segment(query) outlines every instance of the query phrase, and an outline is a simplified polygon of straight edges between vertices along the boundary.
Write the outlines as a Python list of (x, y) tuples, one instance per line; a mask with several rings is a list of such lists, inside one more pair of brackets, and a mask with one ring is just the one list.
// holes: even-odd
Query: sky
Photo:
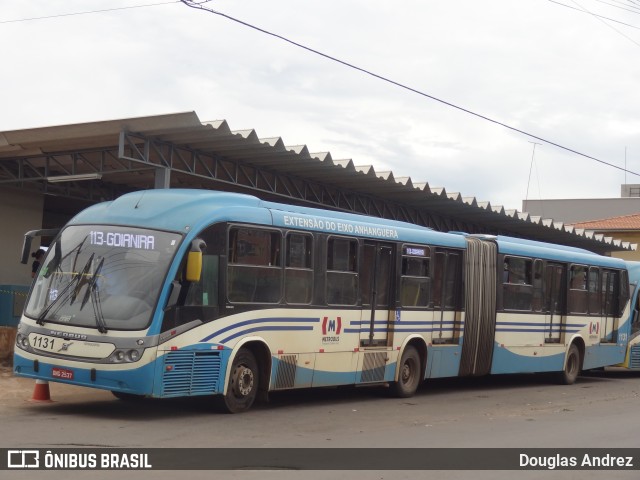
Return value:
[[(640, 183), (640, 0), (400, 0), (393, 2), (354, 0), (295, 1), (291, 0), (215, 0), (203, 6), (284, 37), (422, 93), (411, 91), (295, 46), (224, 17), (165, 0), (33, 0), (20, 2), (0, 0), (0, 131), (192, 111), (204, 122), (225, 119), (232, 130), (255, 129), (260, 138), (281, 137), (286, 145), (307, 145), (311, 152), (330, 152), (333, 159), (352, 159), (355, 165), (372, 165), (378, 173), (386, 171), (453, 192), (521, 211), (523, 199), (619, 198), (621, 183)], [(84, 12), (139, 6), (88, 14)]]

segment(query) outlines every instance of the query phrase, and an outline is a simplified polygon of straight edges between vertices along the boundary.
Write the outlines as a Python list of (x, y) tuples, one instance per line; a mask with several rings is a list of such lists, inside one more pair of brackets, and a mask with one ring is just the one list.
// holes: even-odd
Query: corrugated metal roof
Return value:
[[(395, 205), (406, 206), (441, 216), (483, 226), (485, 230), (581, 247), (596, 251), (632, 249), (637, 246), (582, 228), (578, 229), (553, 220), (514, 210), (506, 210), (501, 206), (456, 192), (449, 192), (443, 187), (433, 186), (421, 179), (416, 179), (389, 171), (377, 171), (373, 165), (359, 165), (350, 159), (333, 159), (329, 152), (311, 153), (305, 145), (287, 146), (281, 137), (260, 138), (254, 129), (232, 131), (225, 120), (202, 123), (195, 112), (170, 114), (0, 132), (0, 166), (26, 158), (34, 158), (33, 169), (40, 168), (36, 157), (63, 152), (84, 152), (88, 159), (92, 150), (111, 147), (117, 148), (121, 132), (133, 132), (166, 144), (181, 147), (279, 173), (284, 173), (348, 191), (367, 195)], [(152, 188), (154, 171), (150, 169), (125, 171), (115, 158), (101, 159), (102, 181), (138, 188)], [(179, 171), (174, 177), (181, 187), (206, 187), (202, 180)], [(68, 173), (63, 160), (56, 159), (57, 164), (47, 165), (48, 175)], [(12, 176), (0, 168), (0, 183), (9, 183)], [(81, 165), (74, 165), (74, 169), (82, 169)], [(60, 165), (61, 172), (54, 171)]]

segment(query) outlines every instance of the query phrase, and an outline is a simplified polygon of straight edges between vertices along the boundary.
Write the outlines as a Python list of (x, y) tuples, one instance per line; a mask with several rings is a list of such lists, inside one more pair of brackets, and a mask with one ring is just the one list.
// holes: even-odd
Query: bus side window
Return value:
[(411, 247), (405, 246), (403, 249), (401, 287), (400, 298), (402, 307), (428, 307), (430, 303), (430, 296), (431, 280), (429, 276), (429, 247)]
[(202, 273), (199, 282), (192, 283), (189, 288), (188, 293), (184, 302), (185, 306), (218, 306), (218, 287), (219, 259), (219, 255), (210, 255), (204, 254), (202, 260)]
[(229, 232), (229, 258), (227, 282), (227, 295), (230, 302), (239, 303), (278, 303), (282, 296), (282, 269), (280, 252), (281, 248), (281, 233), (277, 231), (256, 228), (240, 227), (232, 227)]
[(600, 292), (600, 269), (596, 267), (590, 267), (588, 274), (588, 305), (590, 314), (600, 316), (602, 311), (601, 297)]
[(328, 238), (327, 259), (326, 286), (326, 303), (330, 305), (355, 305), (357, 301), (358, 282), (357, 267), (358, 244), (356, 240), (334, 237)]
[(544, 269), (543, 261), (537, 258), (534, 262), (533, 283), (533, 296), (532, 307), (533, 311), (540, 312), (543, 310), (543, 297), (544, 293), (543, 288), (543, 267)]
[(570, 269), (569, 278), (568, 313), (587, 313), (587, 267), (582, 265), (572, 265)]
[(532, 276), (532, 259), (513, 257), (505, 257), (503, 268), (503, 308), (506, 310), (531, 311), (532, 309), (534, 288)]
[(219, 317), (219, 277), (220, 255), (225, 253), (223, 247), (226, 234), (226, 227), (221, 224), (215, 224), (208, 227), (197, 236), (205, 242), (206, 247), (203, 251), (201, 276), (198, 282), (188, 282), (185, 277), (188, 252), (183, 257), (175, 279), (172, 283), (172, 288), (165, 313), (162, 328), (163, 332), (195, 320), (206, 322), (214, 320)]
[(460, 254), (454, 252), (441, 250), (436, 252), (433, 258), (433, 292), (432, 296), (433, 302), (433, 306), (437, 309), (453, 310), (461, 308), (462, 303), (461, 296), (462, 292), (461, 283), (461, 277), (462, 271)]
[(285, 298), (287, 303), (292, 304), (309, 304), (312, 298), (314, 273), (313, 268), (313, 237), (307, 234), (289, 233), (286, 237), (286, 247), (285, 252), (286, 256), (285, 271)]
[(608, 317), (615, 316), (619, 314), (618, 304), (619, 300), (618, 295), (619, 290), (618, 286), (619, 280), (619, 274), (615, 271), (603, 270), (601, 288), (601, 293), (603, 315)]

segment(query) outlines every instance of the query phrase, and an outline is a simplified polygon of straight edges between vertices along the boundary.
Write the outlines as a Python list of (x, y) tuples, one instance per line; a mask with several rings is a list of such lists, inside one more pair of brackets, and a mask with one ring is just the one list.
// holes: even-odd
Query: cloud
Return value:
[[(203, 120), (227, 119), (233, 129), (255, 128), (261, 137), (282, 136), (286, 144), (307, 144), (312, 152), (331, 151), (333, 158), (351, 158), (357, 164), (373, 164), (377, 170), (393, 169), (394, 173), (518, 210), (528, 191), (529, 198), (617, 197), (625, 173), (546, 144), (536, 147), (535, 162), (531, 162), (534, 139), (389, 84), (220, 17), (174, 4), (0, 25), (4, 71), (0, 84), (4, 93), (0, 130), (195, 110)], [(509, 2), (505, 0), (440, 2), (410, 0), (397, 4), (378, 4), (359, 0), (314, 2), (219, 1), (209, 6), (434, 96), (543, 138), (623, 167), (626, 146), (628, 169), (640, 172), (640, 110), (638, 46), (591, 16), (546, 2)], [(70, 1), (62, 3), (40, 1), (6, 4), (1, 20), (137, 5), (137, 1)], [(640, 26), (639, 16), (592, 1), (582, 0), (587, 8)], [(640, 42), (640, 31), (617, 25), (618, 30)], [(627, 174), (627, 181), (640, 183), (640, 178)]]

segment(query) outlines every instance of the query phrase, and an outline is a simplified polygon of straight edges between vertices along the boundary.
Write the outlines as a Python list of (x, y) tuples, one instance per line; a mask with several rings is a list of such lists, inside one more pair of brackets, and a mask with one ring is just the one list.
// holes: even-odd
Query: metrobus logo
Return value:
[(342, 326), (342, 322), (341, 317), (337, 316), (335, 320), (325, 316), (322, 322), (322, 344), (334, 344), (339, 343), (340, 339), (339, 335), (341, 331)]
[(600, 324), (596, 322), (590, 322), (590, 326), (589, 331), (590, 335), (598, 335), (599, 333), (600, 328)]
[(329, 317), (324, 316), (322, 324), (322, 331), (323, 335), (327, 335), (330, 332), (336, 335), (340, 335), (342, 325), (341, 316), (336, 317), (336, 320), (329, 320)]

